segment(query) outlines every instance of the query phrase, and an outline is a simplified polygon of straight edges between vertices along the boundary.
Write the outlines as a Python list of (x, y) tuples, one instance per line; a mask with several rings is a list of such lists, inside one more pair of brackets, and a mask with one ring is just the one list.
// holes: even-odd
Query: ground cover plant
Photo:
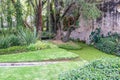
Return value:
[(97, 60), (88, 64), (83, 67), (77, 69), (64, 73), (61, 74), (59, 80), (119, 80), (120, 78), (120, 59), (118, 58), (106, 58), (108, 59), (103, 59)]
[(105, 37), (102, 33), (101, 35), (101, 30), (102, 29), (98, 28), (93, 32), (92, 32), (90, 36), (91, 42), (92, 46), (93, 45), (98, 49), (104, 52), (109, 54), (113, 54), (119, 56), (120, 56), (120, 49), (119, 44), (120, 46), (119, 42), (120, 44), (120, 34), (116, 33), (111, 34), (113, 33), (108, 33), (107, 37), (106, 35)]

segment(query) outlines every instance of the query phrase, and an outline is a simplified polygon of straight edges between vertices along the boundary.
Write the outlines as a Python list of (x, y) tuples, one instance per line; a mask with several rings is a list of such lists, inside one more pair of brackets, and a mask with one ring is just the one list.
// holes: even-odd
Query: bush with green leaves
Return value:
[(13, 34), (9, 36), (10, 40), (10, 46), (17, 46), (21, 45), (22, 41), (21, 43), (20, 39), (17, 37), (18, 36)]
[(35, 28), (33, 33), (32, 31), (28, 29), (20, 28), (18, 31), (18, 35), (16, 36), (18, 36), (22, 43), (22, 45), (28, 45), (32, 43), (35, 43), (36, 42), (38, 38), (36, 34), (36, 30)]
[(96, 29), (95, 31), (91, 33), (90, 37), (91, 43), (93, 43), (94, 46), (98, 49), (106, 53), (109, 53), (114, 54), (120, 56), (120, 43), (119, 45), (120, 41), (120, 34), (116, 33), (112, 34), (111, 32), (108, 33), (108, 37), (107, 35), (106, 37), (100, 34), (102, 32), (100, 30), (102, 29)]
[(15, 35), (13, 34), (9, 34), (11, 35), (1, 36), (0, 37), (0, 49), (7, 48), (13, 46), (17, 46), (21, 45), (20, 39)]
[(37, 50), (46, 49), (53, 48), (57, 48), (57, 46), (51, 43), (43, 41), (38, 41), (34, 44), (30, 44), (27, 48), (29, 50), (34, 50), (32, 51)]
[(102, 37), (101, 32), (101, 28), (96, 28), (96, 30), (92, 32), (91, 33), (89, 37), (90, 37), (90, 39), (91, 43), (95, 43), (99, 42), (101, 37)]
[(115, 48), (114, 50), (114, 54), (118, 56), (120, 56), (120, 43), (118, 43)]
[(3, 31), (0, 36), (0, 49), (7, 48), (13, 46), (26, 45), (30, 45), (28, 44), (35, 43), (36, 42), (38, 38), (36, 34), (36, 29), (34, 29), (33, 33), (31, 30), (22, 28), (21, 26), (18, 30), (18, 32), (17, 30), (15, 35), (13, 31), (13, 34), (12, 32), (6, 33)]
[(60, 74), (59, 79), (60, 80), (120, 80), (120, 59), (118, 58), (105, 58), (107, 59), (102, 59), (91, 62), (91, 63), (77, 69), (70, 71)]
[(116, 43), (112, 41), (109, 40), (109, 38), (101, 38), (100, 42), (96, 43), (95, 46), (96, 48), (104, 52), (109, 53), (114, 53), (115, 47), (116, 49)]
[(7, 37), (1, 36), (0, 39), (0, 49), (6, 48), (10, 47), (10, 39), (7, 35)]
[(33, 44), (33, 43), (27, 46), (28, 45), (22, 46), (14, 46), (3, 49), (0, 49), (0, 55), (5, 54), (9, 54), (16, 53), (25, 52), (39, 50), (46, 49), (55, 48), (59, 48), (57, 46), (51, 43), (46, 41), (47, 42), (43, 41), (37, 41), (37, 42)]

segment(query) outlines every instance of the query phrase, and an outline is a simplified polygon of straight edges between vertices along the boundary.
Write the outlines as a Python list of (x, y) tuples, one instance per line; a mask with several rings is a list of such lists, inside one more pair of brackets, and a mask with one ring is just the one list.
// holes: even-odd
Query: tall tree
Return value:
[[(94, 19), (100, 16), (100, 12), (96, 6), (95, 1), (91, 0), (54, 0), (55, 4), (54, 3), (55, 8), (55, 12), (54, 15), (55, 13), (55, 18), (53, 18), (57, 21), (54, 21), (55, 25), (53, 25), (57, 27), (57, 31), (55, 39), (63, 39), (64, 41), (68, 41), (70, 35), (73, 29), (74, 30), (76, 28), (76, 24), (80, 16), (82, 16), (87, 19)], [(62, 34), (64, 27), (67, 27), (67, 34), (65, 36)], [(67, 26), (66, 26), (63, 24), (65, 20), (67, 20), (66, 22)]]
[(11, 0), (14, 6), (16, 12), (16, 16), (17, 26), (18, 27), (22, 25), (23, 25), (23, 20), (22, 16), (23, 16), (22, 10), (21, 1), (19, 0)]
[(34, 11), (35, 17), (35, 24), (37, 31), (37, 33), (40, 39), (41, 35), (42, 29), (42, 0), (27, 0), (27, 4), (28, 2), (32, 7)]

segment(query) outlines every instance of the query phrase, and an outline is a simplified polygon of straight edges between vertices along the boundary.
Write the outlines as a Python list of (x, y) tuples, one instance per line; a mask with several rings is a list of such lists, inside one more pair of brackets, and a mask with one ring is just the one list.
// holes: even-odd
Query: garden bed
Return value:
[(55, 49), (48, 49), (35, 51), (25, 52), (15, 54), (1, 55), (0, 56), (0, 62), (19, 62), (34, 61), (39, 61), (52, 60), (56, 60), (67, 59), (71, 59), (79, 57), (78, 56), (78, 55), (71, 52), (69, 52), (63, 49), (57, 48), (53, 48)]

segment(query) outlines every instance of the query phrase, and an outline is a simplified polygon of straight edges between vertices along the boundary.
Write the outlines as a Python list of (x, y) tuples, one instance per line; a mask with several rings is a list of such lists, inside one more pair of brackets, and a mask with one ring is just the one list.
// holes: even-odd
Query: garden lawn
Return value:
[(71, 61), (73, 62), (63, 62), (55, 64), (50, 64), (42, 66), (26, 67), (0, 67), (0, 80), (58, 80), (58, 77), (60, 73), (65, 72), (70, 70), (74, 70), (72, 69), (77, 68), (84, 65), (84, 64), (88, 62), (82, 61), (75, 61), (77, 62)]
[(57, 48), (53, 48), (55, 49), (47, 49), (35, 51), (27, 52), (12, 54), (4, 55), (0, 55), (0, 62), (24, 62), (29, 61), (27, 62), (32, 61), (38, 61), (48, 60), (52, 60), (56, 59), (54, 60), (63, 59), (69, 59), (78, 57), (78, 55), (71, 52), (69, 52), (63, 49)]
[(71, 52), (75, 53), (79, 55), (81, 59), (89, 61), (92, 61), (96, 59), (103, 58), (107, 58), (108, 56), (108, 58), (112, 57), (113, 58), (118, 56), (116, 56), (102, 52), (103, 51), (100, 51), (92, 46), (88, 46), (88, 45), (81, 42), (80, 42), (75, 43), (79, 45), (83, 48), (79, 50), (68, 50)]

